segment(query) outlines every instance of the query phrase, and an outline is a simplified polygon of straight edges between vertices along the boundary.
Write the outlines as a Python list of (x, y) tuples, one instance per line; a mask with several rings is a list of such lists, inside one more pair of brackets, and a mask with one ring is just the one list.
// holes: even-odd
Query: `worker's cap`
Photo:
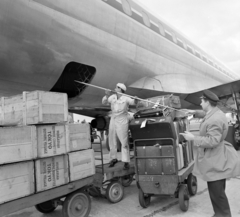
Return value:
[(121, 88), (125, 93), (127, 89), (126, 86), (122, 83), (118, 83), (116, 86), (120, 88)]
[(219, 100), (218, 96), (209, 90), (204, 90), (203, 93), (203, 95), (199, 98), (204, 99), (214, 102), (218, 102)]

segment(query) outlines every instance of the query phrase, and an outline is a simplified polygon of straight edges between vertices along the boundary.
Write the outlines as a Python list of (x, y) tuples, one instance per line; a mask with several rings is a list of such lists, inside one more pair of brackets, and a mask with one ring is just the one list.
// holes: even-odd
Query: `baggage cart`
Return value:
[(100, 156), (95, 156), (95, 160), (99, 160), (101, 161), (100, 165), (96, 165), (96, 172), (94, 176), (93, 186), (91, 186), (88, 190), (89, 194), (94, 197), (102, 197), (107, 198), (109, 202), (114, 203), (121, 201), (124, 195), (124, 187), (128, 187), (132, 182), (134, 177), (135, 171), (133, 158), (132, 160), (131, 158), (130, 167), (127, 171), (123, 169), (124, 163), (119, 161), (119, 162), (114, 165), (114, 167), (109, 167), (109, 163), (104, 163), (104, 161), (102, 142), (100, 136), (96, 135), (94, 137), (99, 139), (99, 143), (93, 143), (96, 144), (100, 144), (100, 149), (94, 151), (100, 153)]
[[(180, 209), (184, 211), (188, 210), (190, 195), (195, 195), (197, 191), (197, 180), (192, 174), (194, 163), (192, 157), (190, 162), (186, 162), (187, 155), (186, 153), (182, 156), (185, 157), (184, 163), (184, 167), (179, 170), (178, 165), (178, 158), (176, 141), (178, 141), (173, 122), (171, 117), (161, 117), (146, 117), (133, 120), (130, 124), (130, 128), (134, 143), (135, 166), (136, 180), (139, 191), (139, 202), (142, 207), (146, 208), (149, 206), (152, 196), (165, 195), (173, 196), (179, 199)], [(184, 147), (183, 151), (187, 151)]]
[(62, 217), (86, 217), (89, 215), (91, 208), (91, 200), (87, 191), (87, 189), (93, 181), (93, 176), (91, 176), (86, 178), (79, 180), (54, 188), (34, 194), (21, 198), (4, 203), (0, 205), (0, 215), (1, 217), (18, 211), (26, 208), (34, 206), (39, 212), (44, 213), (48, 213), (52, 212), (56, 209), (58, 205), (62, 205)]

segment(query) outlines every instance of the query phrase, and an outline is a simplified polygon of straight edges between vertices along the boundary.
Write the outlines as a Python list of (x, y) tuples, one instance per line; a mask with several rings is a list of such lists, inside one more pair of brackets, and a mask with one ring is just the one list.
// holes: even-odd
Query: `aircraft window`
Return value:
[(159, 26), (159, 30), (161, 35), (165, 36), (165, 31), (163, 26), (160, 22), (158, 25)]
[(203, 56), (203, 59), (206, 63), (207, 61), (207, 60), (205, 56)]
[(191, 52), (192, 53), (193, 53), (192, 48), (188, 46), (187, 47), (187, 51)]
[(150, 27), (150, 21), (148, 15), (144, 12), (142, 12), (143, 20), (144, 24), (149, 27)]
[(177, 43), (180, 47), (184, 48), (184, 43), (178, 39), (177, 38)]
[(187, 46), (185, 42), (183, 42), (184, 49), (188, 50), (187, 49)]
[(123, 10), (127, 15), (131, 16), (132, 14), (131, 6), (130, 5), (128, 1), (129, 0), (121, 0), (122, 4)]
[(173, 39), (171, 33), (170, 33), (166, 31), (165, 32), (165, 37), (170, 40), (173, 41)]
[(196, 54), (195, 49), (192, 48), (192, 51), (194, 55)]
[(213, 66), (213, 62), (210, 60), (209, 59), (209, 63)]
[(173, 33), (172, 32), (172, 36), (174, 43), (178, 44), (177, 43), (177, 39), (175, 34)]
[(200, 58), (201, 58), (201, 56), (199, 52), (197, 50), (196, 52), (196, 56)]

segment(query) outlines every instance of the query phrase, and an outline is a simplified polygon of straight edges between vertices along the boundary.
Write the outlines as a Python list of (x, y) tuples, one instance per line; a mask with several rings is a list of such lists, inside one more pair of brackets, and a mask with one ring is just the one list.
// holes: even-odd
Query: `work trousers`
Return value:
[(122, 162), (130, 162), (130, 157), (128, 139), (128, 125), (129, 119), (128, 121), (128, 116), (121, 116), (119, 117), (111, 117), (109, 128), (109, 142), (110, 152), (109, 154), (110, 160), (115, 159), (117, 159), (117, 140), (118, 138), (121, 144)]
[(226, 179), (221, 179), (223, 180), (220, 180), (208, 182), (207, 183), (210, 197), (214, 212), (216, 217), (231, 217), (231, 213), (230, 208), (227, 197), (225, 193)]

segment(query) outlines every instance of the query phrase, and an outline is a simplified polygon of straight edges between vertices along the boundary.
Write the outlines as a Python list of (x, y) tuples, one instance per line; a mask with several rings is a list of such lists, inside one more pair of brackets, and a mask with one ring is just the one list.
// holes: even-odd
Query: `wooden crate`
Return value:
[(37, 148), (36, 131), (36, 127), (34, 126), (24, 126), (20, 127), (0, 127), (0, 165), (3, 164), (17, 162), (31, 160), (36, 158), (37, 156)]
[(45, 158), (36, 160), (35, 163), (36, 188), (36, 192), (38, 192), (53, 188), (59, 186), (60, 186), (69, 182), (69, 178), (68, 159), (68, 155), (59, 155), (61, 156), (56, 156), (49, 158)]
[(35, 91), (33, 92), (23, 92), (23, 94), (10, 97), (1, 97), (1, 103), (0, 108), (1, 116), (0, 125), (4, 126), (7, 125), (27, 125), (34, 124), (55, 123), (66, 122), (68, 117), (68, 109), (67, 94), (63, 93), (48, 92), (40, 91)]
[(91, 144), (91, 138), (90, 125), (86, 123), (87, 124), (69, 124), (69, 143), (67, 146), (67, 152), (77, 151), (79, 150), (90, 149), (92, 145)]
[(68, 125), (64, 124), (59, 124), (57, 125), (37, 125), (37, 137), (38, 151), (37, 155), (39, 158), (48, 157), (65, 154), (67, 153), (66, 147), (68, 147), (69, 142), (69, 138)]
[(4, 126), (11, 125), (21, 125), (23, 121), (23, 95), (14, 95), (16, 96), (8, 97), (1, 97), (0, 114), (0, 125)]
[(69, 153), (69, 163), (70, 177), (70, 181), (74, 181), (79, 179), (83, 179), (84, 178), (95, 174), (95, 164), (94, 153), (93, 149), (87, 149), (89, 150), (85, 150), (76, 152)]
[(24, 162), (0, 166), (0, 204), (9, 201), (16, 199), (33, 194), (34, 194), (35, 189), (34, 180), (34, 165), (33, 161), (27, 161), (29, 162)]

